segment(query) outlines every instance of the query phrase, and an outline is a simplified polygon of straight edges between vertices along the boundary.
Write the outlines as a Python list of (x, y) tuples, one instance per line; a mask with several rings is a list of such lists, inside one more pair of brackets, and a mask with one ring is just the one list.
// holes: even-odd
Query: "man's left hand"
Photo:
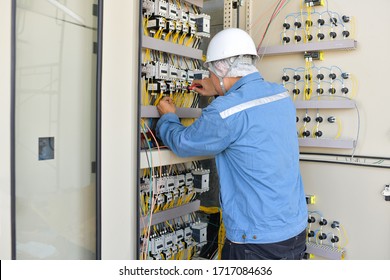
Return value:
[(169, 113), (176, 113), (176, 108), (173, 102), (172, 98), (168, 97), (163, 97), (160, 101), (158, 105), (157, 104), (157, 109), (160, 115), (163, 115)]

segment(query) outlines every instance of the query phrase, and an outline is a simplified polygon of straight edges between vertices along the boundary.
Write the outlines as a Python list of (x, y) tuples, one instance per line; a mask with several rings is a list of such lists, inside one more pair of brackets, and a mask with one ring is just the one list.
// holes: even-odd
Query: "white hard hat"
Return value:
[(258, 57), (256, 47), (251, 37), (244, 30), (236, 28), (229, 28), (221, 31), (214, 36), (210, 42), (207, 51), (207, 57), (205, 63), (206, 68), (208, 63), (214, 61), (236, 56), (241, 55), (252, 55)]

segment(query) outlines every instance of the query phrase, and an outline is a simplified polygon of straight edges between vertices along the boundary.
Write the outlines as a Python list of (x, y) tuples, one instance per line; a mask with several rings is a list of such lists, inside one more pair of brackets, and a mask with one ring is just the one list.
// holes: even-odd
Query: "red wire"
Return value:
[(257, 50), (259, 50), (264, 39), (268, 31), (270, 25), (277, 15), (282, 9), (286, 3), (287, 0), (280, 0), (275, 9), (268, 23), (265, 31), (262, 37), (258, 46)]

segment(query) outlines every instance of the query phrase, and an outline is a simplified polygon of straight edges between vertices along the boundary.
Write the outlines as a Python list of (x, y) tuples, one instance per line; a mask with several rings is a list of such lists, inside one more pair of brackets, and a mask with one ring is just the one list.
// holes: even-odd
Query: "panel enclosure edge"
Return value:
[[(166, 221), (175, 219), (179, 217), (184, 216), (191, 213), (199, 210), (200, 206), (200, 200), (196, 200), (194, 201), (174, 208), (168, 209), (164, 211), (158, 212), (153, 214), (151, 223), (150, 224), (152, 226), (160, 223)], [(146, 220), (150, 219), (150, 216), (144, 216), (140, 218), (140, 225), (146, 225), (150, 223)]]
[(330, 41), (310, 43), (298, 44), (290, 44), (262, 47), (258, 52), (259, 56), (279, 55), (288, 54), (301, 53), (311, 51), (339, 50), (353, 50), (357, 48), (357, 41), (350, 39), (344, 40)]
[(153, 166), (156, 167), (175, 164), (202, 160), (211, 158), (214, 156), (204, 156), (192, 157), (184, 158), (176, 156), (172, 151), (166, 149), (158, 151), (159, 150), (147, 151), (149, 150), (141, 151), (140, 156), (140, 169), (150, 168), (150, 159), (153, 158)]
[(202, 60), (203, 56), (202, 50), (195, 49), (172, 43), (150, 37), (143, 35), (142, 38), (142, 47), (145, 48), (161, 51), (181, 56), (197, 59)]

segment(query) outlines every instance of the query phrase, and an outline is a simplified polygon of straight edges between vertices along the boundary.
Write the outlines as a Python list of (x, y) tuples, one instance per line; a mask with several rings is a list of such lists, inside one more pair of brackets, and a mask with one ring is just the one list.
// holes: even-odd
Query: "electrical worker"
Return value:
[(291, 99), (283, 86), (265, 81), (255, 66), (258, 57), (255, 45), (251, 37), (243, 30), (232, 28), (217, 33), (209, 43), (205, 65), (210, 70), (210, 78), (193, 81), (193, 85), (198, 86), (194, 90), (204, 96), (220, 95), (202, 110), (201, 116), (191, 125), (186, 127), (181, 124), (171, 97), (166, 97), (161, 100), (157, 107), (161, 117), (157, 124), (157, 136), (179, 157), (201, 156), (215, 156), (220, 182), (220, 200), (223, 213), (223, 220), (226, 231), (226, 238), (222, 253), (222, 259), (302, 259), (306, 246), (307, 206), (299, 166), (299, 149), (296, 128), (296, 111)]

